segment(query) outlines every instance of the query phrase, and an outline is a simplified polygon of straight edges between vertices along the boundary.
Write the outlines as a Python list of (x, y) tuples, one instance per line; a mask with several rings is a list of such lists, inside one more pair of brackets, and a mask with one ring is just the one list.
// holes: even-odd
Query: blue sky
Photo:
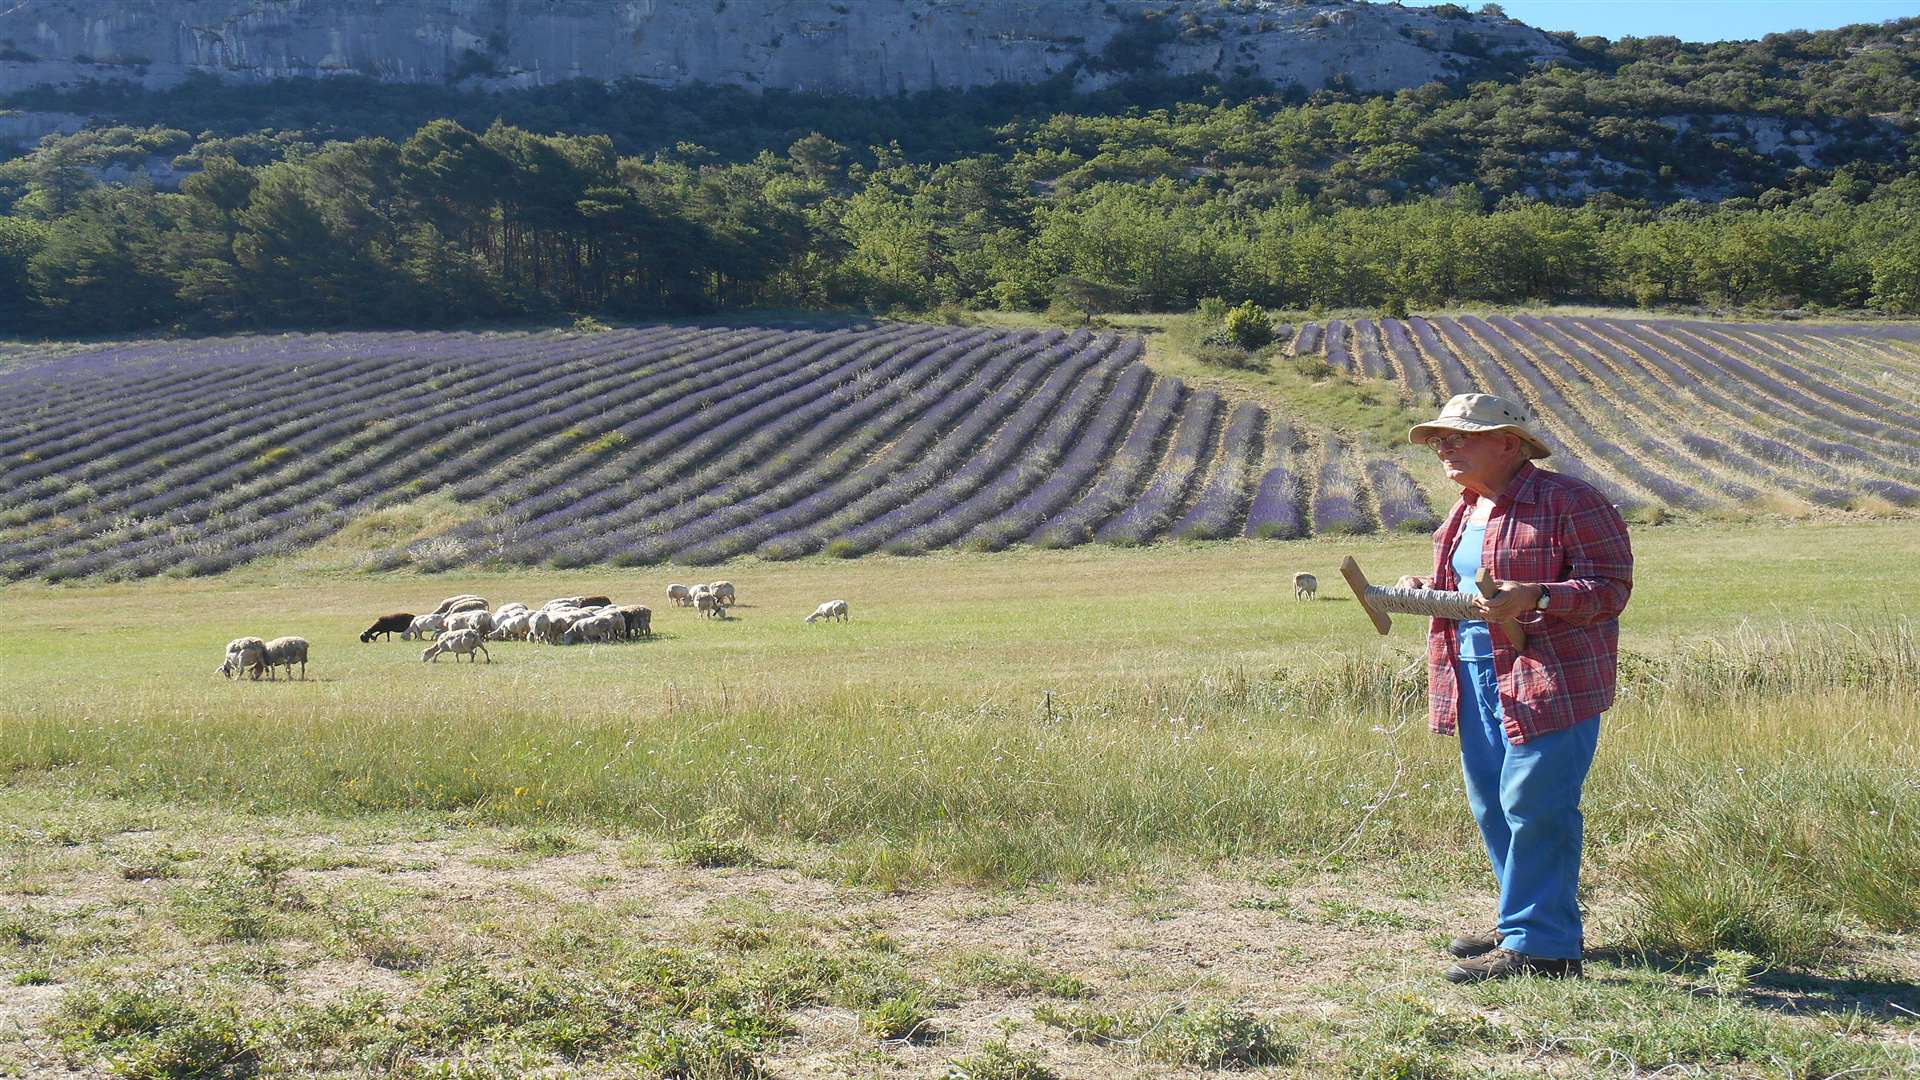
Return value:
[[(1920, 16), (1920, 0), (1498, 0), (1507, 15), (1544, 30), (1569, 30), (1584, 35), (1596, 34), (1607, 37), (1670, 35), (1689, 41), (1743, 40), (1760, 38), (1768, 33), (1795, 29), (1820, 30), (1854, 23)], [(1427, 6), (1442, 0), (1405, 0), (1406, 6)], [(1484, 0), (1455, 0), (1476, 11)]]

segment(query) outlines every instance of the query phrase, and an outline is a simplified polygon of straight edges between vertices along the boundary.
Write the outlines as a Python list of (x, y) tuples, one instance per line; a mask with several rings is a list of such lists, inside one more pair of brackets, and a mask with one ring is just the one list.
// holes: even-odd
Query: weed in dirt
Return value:
[(190, 853), (178, 852), (166, 844), (153, 847), (111, 851), (109, 856), (116, 866), (118, 874), (123, 880), (134, 881), (171, 879), (178, 874), (178, 864), (193, 857)]
[(695, 1025), (688, 1027), (663, 1027), (644, 1034), (628, 1062), (644, 1077), (662, 1080), (759, 1080), (768, 1074), (751, 1047), (735, 1036), (707, 1025)]
[(49, 944), (54, 940), (53, 920), (50, 915), (29, 908), (16, 911), (0, 912), (0, 949), (24, 951)]
[(1377, 910), (1340, 900), (1330, 900), (1319, 903), (1316, 920), (1325, 924), (1349, 928), (1394, 930), (1405, 929), (1413, 924), (1413, 920), (1396, 912)]
[(256, 1036), (247, 1030), (232, 1003), (192, 1001), (177, 988), (162, 983), (109, 990), (78, 989), (64, 994), (46, 1028), (69, 1059), (109, 1058), (117, 1075), (147, 1080), (199, 1077), (216, 1078), (249, 1076), (256, 1070), (260, 1052)]
[(1244, 1068), (1288, 1064), (1300, 1057), (1301, 1045), (1287, 1036), (1276, 1022), (1256, 1016), (1237, 1006), (1215, 1003), (1174, 1014), (1153, 1025), (1140, 1039), (1141, 1051), (1150, 1059), (1205, 1069)]
[(1042, 1001), (1033, 1009), (1036, 1021), (1059, 1030), (1075, 1041), (1097, 1045), (1110, 1046), (1136, 1041), (1148, 1025), (1139, 1018), (1083, 1007), (1061, 1009)]
[(750, 867), (758, 864), (758, 860), (750, 843), (739, 839), (720, 839), (705, 837), (688, 837), (670, 844), (668, 855), (671, 860), (685, 866), (696, 868)]
[(1059, 1074), (1045, 1064), (1037, 1051), (1013, 1049), (1007, 1036), (1003, 1036), (987, 1044), (977, 1053), (951, 1060), (945, 1074), (945, 1080), (1058, 1080)]
[(43, 966), (27, 967), (16, 973), (12, 978), (12, 984), (18, 986), (39, 986), (52, 984), (54, 980), (50, 969)]
[(569, 853), (578, 849), (579, 841), (574, 834), (561, 829), (536, 827), (522, 830), (510, 837), (506, 845), (508, 850), (521, 854), (539, 857), (551, 857)]
[(1045, 995), (1058, 998), (1074, 999), (1088, 997), (1092, 991), (1086, 983), (1075, 976), (1049, 971), (1030, 959), (981, 948), (961, 950), (943, 962), (941, 968), (954, 982), (1016, 996)]
[(933, 1003), (928, 995), (918, 990), (910, 990), (902, 994), (886, 998), (863, 1010), (860, 1016), (862, 1030), (874, 1037), (885, 1040), (915, 1040), (924, 1038), (930, 1030), (928, 1026), (933, 1016)]
[(376, 967), (394, 970), (415, 970), (424, 966), (428, 958), (427, 950), (409, 938), (404, 923), (396, 918), (376, 899), (339, 889), (319, 908), (328, 926), (329, 943), (341, 954), (361, 958)]

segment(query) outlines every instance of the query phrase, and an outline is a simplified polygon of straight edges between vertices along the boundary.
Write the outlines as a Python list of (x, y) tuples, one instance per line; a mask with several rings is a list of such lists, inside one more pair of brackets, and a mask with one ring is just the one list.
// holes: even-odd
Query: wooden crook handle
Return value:
[(1390, 632), (1391, 621), (1388, 613), (1375, 609), (1369, 602), (1366, 594), (1369, 584), (1353, 557), (1347, 555), (1340, 566), (1342, 574), (1364, 611), (1365, 610), (1379, 634), (1386, 635)]
[[(1503, 630), (1515, 651), (1525, 651), (1527, 638), (1526, 632), (1517, 620), (1509, 620), (1496, 624)], [(1498, 585), (1488, 569), (1483, 567), (1478, 572), (1475, 581), (1479, 591), (1484, 598), (1491, 599), (1498, 593)]]

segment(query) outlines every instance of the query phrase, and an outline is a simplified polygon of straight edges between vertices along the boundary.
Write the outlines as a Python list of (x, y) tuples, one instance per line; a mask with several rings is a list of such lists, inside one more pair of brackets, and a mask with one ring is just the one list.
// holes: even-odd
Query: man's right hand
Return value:
[(1396, 581), (1396, 587), (1403, 589), (1425, 589), (1429, 587), (1421, 577), (1410, 575), (1403, 575)]

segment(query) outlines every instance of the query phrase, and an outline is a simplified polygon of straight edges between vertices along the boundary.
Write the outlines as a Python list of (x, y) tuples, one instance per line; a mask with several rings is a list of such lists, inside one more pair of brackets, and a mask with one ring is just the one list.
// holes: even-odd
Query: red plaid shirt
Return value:
[[(1624, 520), (1597, 490), (1580, 480), (1524, 463), (1494, 504), (1486, 530), (1481, 562), (1499, 580), (1544, 584), (1549, 605), (1521, 620), (1528, 636), (1526, 651), (1516, 654), (1497, 625), (1490, 630), (1506, 737), (1514, 744), (1567, 728), (1604, 712), (1614, 701), (1618, 644), (1618, 618), (1631, 592), (1632, 554)], [(1458, 689), (1454, 663), (1459, 653), (1454, 621), (1433, 619), (1428, 640), (1430, 726), (1436, 733), (1453, 734), (1458, 724)], [(1479, 495), (1465, 491), (1435, 535), (1435, 569), (1430, 588), (1460, 589), (1451, 564), (1457, 537)]]

